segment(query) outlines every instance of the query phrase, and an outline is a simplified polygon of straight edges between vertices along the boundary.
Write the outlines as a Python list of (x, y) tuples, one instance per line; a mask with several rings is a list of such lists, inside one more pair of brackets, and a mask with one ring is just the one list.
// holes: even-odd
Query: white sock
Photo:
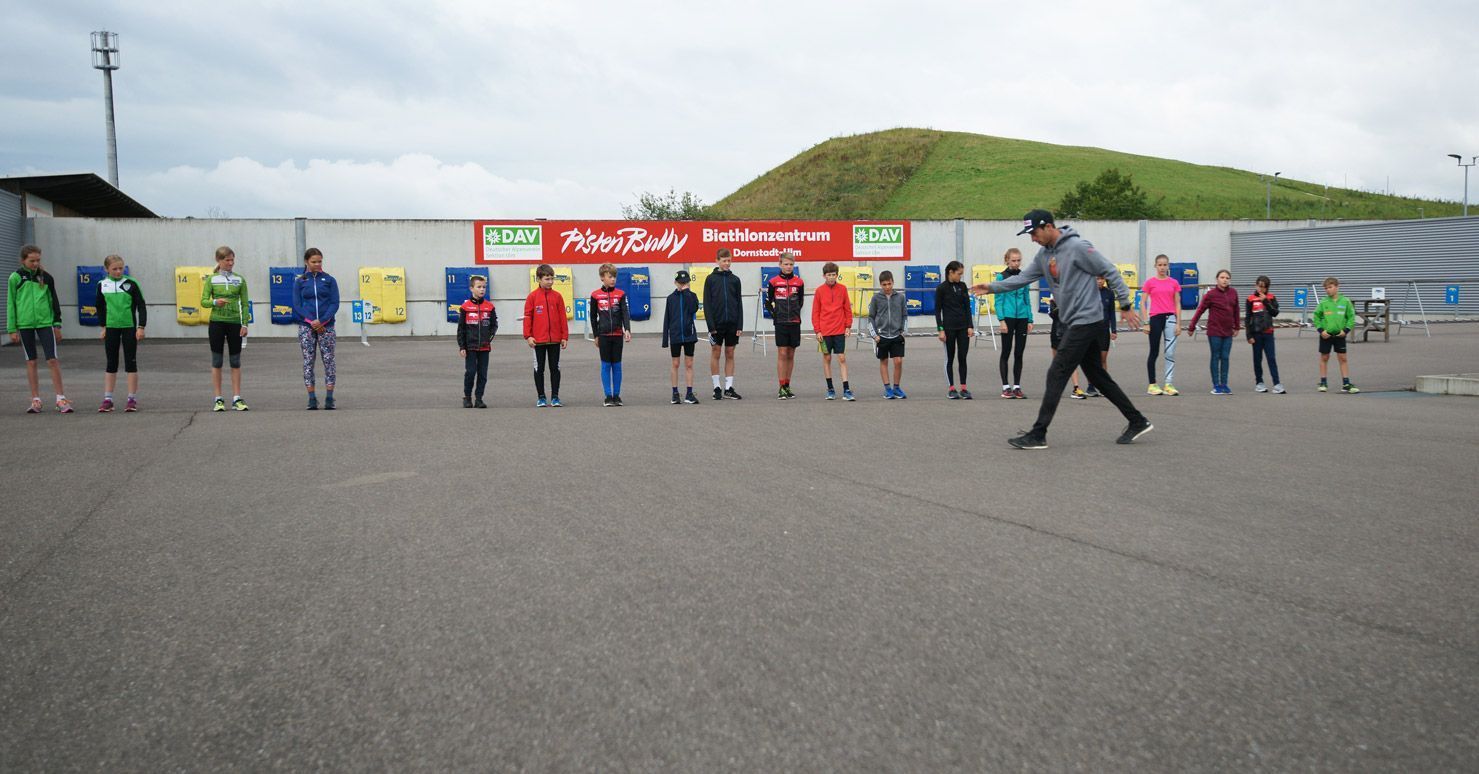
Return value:
[(241, 396), (239, 394), (233, 396), (233, 402), (239, 400), (241, 400)]
[(721, 377), (717, 374), (713, 374), (712, 379), (714, 388), (718, 389), (721, 385)]
[(1010, 385), (1004, 384), (1003, 387), (1003, 391), (1007, 390), (1011, 388)]
[(732, 389), (734, 380), (734, 376), (726, 376), (725, 379), (725, 385), (724, 385), (726, 389)]
[(56, 397), (56, 401), (59, 402), (66, 400), (66, 399), (65, 395), (61, 394), (57, 394)]
[(1020, 387), (1020, 385), (1015, 385), (1016, 384), (1012, 385), (1013, 390), (1014, 389), (1019, 389)]

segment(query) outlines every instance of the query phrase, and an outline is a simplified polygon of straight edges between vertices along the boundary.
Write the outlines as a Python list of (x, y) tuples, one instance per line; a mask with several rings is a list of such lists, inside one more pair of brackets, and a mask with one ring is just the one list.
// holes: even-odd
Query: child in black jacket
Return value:
[[(671, 383), (672, 387), (671, 404), (676, 405), (683, 403), (695, 405), (699, 403), (693, 391), (693, 360), (697, 336), (695, 320), (699, 302), (697, 295), (689, 289), (690, 276), (686, 270), (679, 270), (675, 277), (675, 290), (667, 297), (664, 318), (661, 346), (670, 350), (671, 358)], [(683, 362), (687, 392), (680, 400), (678, 381), (680, 358)]]

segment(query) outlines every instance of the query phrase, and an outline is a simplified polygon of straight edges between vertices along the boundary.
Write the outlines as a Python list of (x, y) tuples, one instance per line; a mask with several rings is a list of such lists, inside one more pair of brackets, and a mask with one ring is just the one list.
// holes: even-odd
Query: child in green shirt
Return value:
[(1339, 280), (1332, 276), (1325, 279), (1324, 286), (1327, 295), (1319, 303), (1313, 314), (1313, 324), (1319, 332), (1320, 374), (1318, 390), (1325, 393), (1328, 389), (1327, 376), (1329, 356), (1332, 350), (1336, 353), (1342, 378), (1342, 391), (1351, 394), (1359, 393), (1359, 389), (1350, 382), (1347, 355), (1347, 336), (1353, 327), (1355, 317), (1354, 306), (1348, 298), (1339, 293)]

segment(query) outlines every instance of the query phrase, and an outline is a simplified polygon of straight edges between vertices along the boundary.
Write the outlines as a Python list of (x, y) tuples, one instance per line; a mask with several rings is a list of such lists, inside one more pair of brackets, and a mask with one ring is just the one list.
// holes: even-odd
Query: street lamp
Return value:
[(1474, 166), (1479, 156), (1471, 157), (1471, 161), (1467, 164), (1463, 163), (1461, 155), (1457, 154), (1447, 154), (1457, 161), (1458, 165), (1464, 168), (1464, 184), (1463, 207), (1463, 216), (1468, 217), (1468, 168)]
[(1271, 186), (1282, 173), (1277, 171), (1271, 178), (1265, 178), (1266, 184), (1266, 220), (1271, 219)]

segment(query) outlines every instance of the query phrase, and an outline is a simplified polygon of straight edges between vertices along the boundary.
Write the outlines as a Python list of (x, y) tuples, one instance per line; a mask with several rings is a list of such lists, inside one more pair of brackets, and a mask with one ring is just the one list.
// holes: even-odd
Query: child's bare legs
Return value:
[(49, 359), (47, 363), (50, 371), (51, 381), (57, 395), (65, 395), (59, 361), (55, 359)]
[(722, 349), (721, 345), (711, 345), (710, 370), (711, 376), (720, 376), (720, 361)]
[[(112, 373), (105, 372), (105, 393), (111, 394), (115, 391), (117, 378), (116, 372)], [(130, 392), (134, 391), (132, 384), (130, 387)], [(130, 374), (131, 378), (134, 375)]]
[[(233, 395), (241, 395), (241, 389), (242, 377), (240, 368), (233, 367), (231, 370), (231, 382), (233, 391)], [(218, 383), (218, 390), (219, 388), (219, 381)]]
[(904, 359), (903, 357), (893, 358), (894, 367), (893, 368), (893, 384), (897, 385), (901, 383), (901, 378)]
[(789, 383), (794, 369), (795, 348), (791, 347), (779, 347), (777, 353), (777, 371), (778, 381), (785, 383)]
[(1329, 354), (1323, 352), (1320, 356), (1319, 375), (1321, 380), (1324, 381), (1327, 379)]
[(832, 356), (829, 352), (822, 355), (823, 361), (824, 377), (829, 380), (833, 378), (832, 369)]
[(211, 377), (214, 394), (218, 396), (222, 395), (222, 369), (218, 367), (213, 367), (211, 370)]
[(888, 367), (889, 359), (878, 360), (881, 381), (886, 385), (890, 384), (888, 377)]
[[(136, 395), (138, 392), (139, 377), (137, 372), (130, 372), (126, 374), (126, 382), (129, 395)], [(116, 374), (109, 377), (116, 378)]]
[[(1336, 353), (1340, 372), (1343, 379), (1349, 379), (1349, 372), (1347, 356), (1345, 353)], [(1322, 377), (1325, 376), (1322, 362)]]
[[(691, 392), (694, 382), (694, 358), (691, 356), (684, 356), (685, 382), (686, 386)], [(675, 373), (675, 387), (676, 385), (676, 370), (677, 364), (675, 359), (674, 365)]]
[[(678, 376), (680, 361), (679, 357), (671, 357), (670, 377), (671, 387), (676, 390), (678, 386)], [(690, 385), (691, 383), (691, 376), (690, 378)]]
[(39, 399), (39, 371), (36, 361), (32, 360), (26, 362), (26, 368), (28, 384), (31, 391), (31, 395), (33, 399)]
[(846, 353), (840, 353), (837, 355), (839, 363), (842, 381), (845, 383), (849, 381), (848, 376), (848, 370), (846, 360)]

